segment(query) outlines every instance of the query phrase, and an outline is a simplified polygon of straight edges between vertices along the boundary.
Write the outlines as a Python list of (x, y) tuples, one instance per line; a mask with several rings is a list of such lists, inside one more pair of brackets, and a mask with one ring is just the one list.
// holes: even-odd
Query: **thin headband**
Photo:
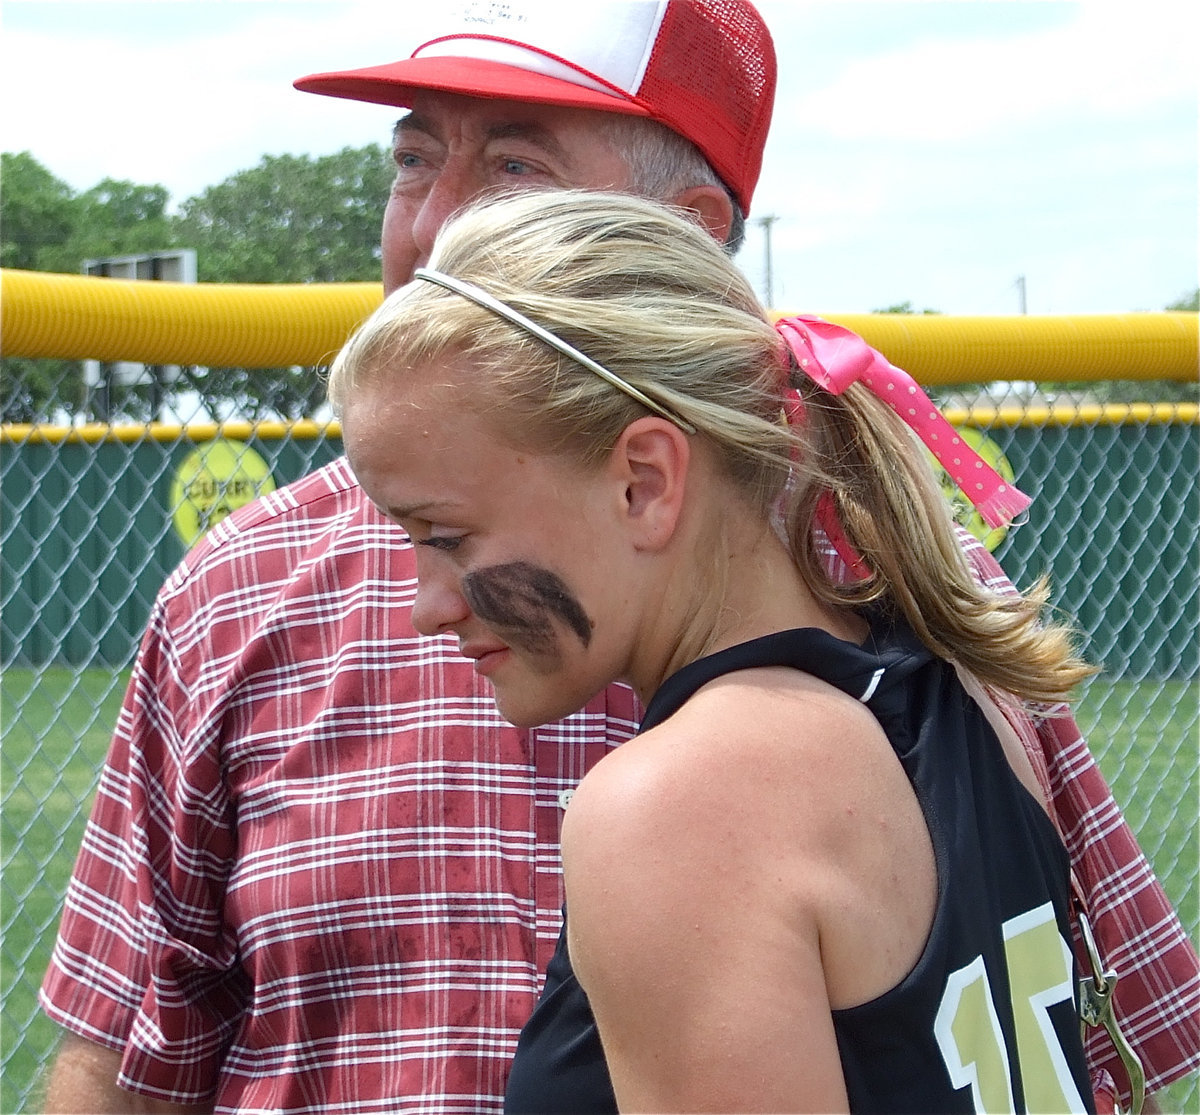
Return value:
[(474, 285), (430, 268), (417, 268), (413, 273), (413, 277), (441, 286), (485, 308), (529, 333), (598, 376), (608, 383), (656, 414), (670, 421), (687, 434), (692, 435), (697, 432), (694, 426), (652, 399), (640, 390), (594, 360), (551, 331), (539, 325), (512, 307)]

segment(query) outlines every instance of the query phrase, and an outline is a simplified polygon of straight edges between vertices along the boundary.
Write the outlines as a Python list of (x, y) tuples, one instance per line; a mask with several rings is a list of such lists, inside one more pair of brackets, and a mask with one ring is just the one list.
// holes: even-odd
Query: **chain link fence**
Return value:
[[(215, 521), (259, 491), (297, 478), (341, 452), (337, 429), (313, 424), (220, 426), (4, 427), (0, 447), (2, 590), (2, 746), (0, 805), (2, 845), (2, 1111), (34, 1110), (37, 1084), (58, 1037), (37, 1008), (36, 995), (51, 949), (63, 895), (140, 634), (156, 589), (189, 546)], [(1105, 667), (1082, 696), (1078, 718), (1146, 851), (1193, 936), (1200, 925), (1200, 885), (1197, 880), (1198, 609), (1200, 605), (1197, 407), (1185, 404), (1115, 408), (1045, 400), (1036, 393), (998, 405), (993, 390), (942, 397), (956, 423), (978, 431), (986, 454), (1009, 461), (1019, 485), (1037, 497), (1028, 523), (993, 544), (1015, 582), (1027, 586), (1043, 570), (1054, 577), (1057, 604), (1086, 631), (1088, 654)], [(1168, 1110), (1196, 1110), (1195, 1082), (1167, 1093)]]

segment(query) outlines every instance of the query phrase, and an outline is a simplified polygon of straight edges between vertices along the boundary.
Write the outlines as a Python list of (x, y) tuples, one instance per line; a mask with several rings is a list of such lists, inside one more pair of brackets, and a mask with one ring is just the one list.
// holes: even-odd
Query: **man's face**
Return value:
[(597, 126), (603, 115), (594, 111), (430, 92), (421, 95), (395, 129), (394, 154), (397, 172), (384, 217), (381, 242), (384, 292), (389, 293), (409, 281), (415, 268), (426, 263), (437, 233), (452, 212), (489, 190), (519, 187), (547, 187), (627, 190), (630, 181), (626, 161)]

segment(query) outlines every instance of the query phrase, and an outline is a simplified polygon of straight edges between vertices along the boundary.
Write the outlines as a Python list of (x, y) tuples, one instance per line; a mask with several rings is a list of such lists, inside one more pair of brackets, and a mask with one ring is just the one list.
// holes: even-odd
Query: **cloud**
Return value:
[(1195, 100), (1198, 86), (1196, 56), (1200, 10), (1191, 5), (1137, 5), (1090, 2), (1066, 7), (1072, 18), (1062, 25), (1023, 32), (1005, 31), (1005, 22), (1019, 24), (1021, 4), (977, 4), (978, 18), (991, 24), (986, 34), (940, 33), (900, 49), (881, 51), (852, 59), (832, 82), (807, 93), (788, 82), (791, 101), (783, 112), (815, 133), (853, 141), (957, 141), (1009, 129), (1106, 113), (1126, 119), (1165, 101)]
[[(36, 20), (26, 27), (20, 19), (34, 4), (7, 5), (0, 69), (0, 97), (6, 105), (23, 107), (5, 112), (2, 137), (5, 151), (28, 150), (75, 189), (86, 189), (106, 176), (148, 183), (167, 182), (177, 203), (241, 169), (256, 165), (264, 153), (327, 153), (343, 146), (385, 141), (397, 110), (299, 93), (290, 83), (307, 72), (386, 61), (404, 52), (412, 34), (379, 26), (379, 4), (219, 4), (207, 3), (36, 4), (38, 8), (61, 11), (60, 24)], [(72, 14), (86, 20), (108, 16), (86, 27), (72, 27)]]
[[(747, 274), (760, 283), (764, 235), (754, 218), (774, 214), (774, 275), (777, 291), (795, 308), (854, 311), (909, 300), (953, 312), (1013, 312), (1013, 279), (1026, 273), (1034, 312), (1106, 312), (1163, 305), (1195, 284), (1198, 5), (1128, 3), (904, 2), (760, 0), (782, 62), (775, 118), (742, 262)], [(176, 204), (273, 154), (320, 154), (386, 140), (396, 109), (298, 93), (290, 83), (304, 73), (380, 63), (404, 55), (429, 33), (415, 21), (435, 18), (443, 0), (321, 0), (223, 3), (216, 0), (44, 2), (4, 0), (0, 58), (0, 138), (5, 151), (26, 150), (77, 191), (110, 177), (167, 186)]]

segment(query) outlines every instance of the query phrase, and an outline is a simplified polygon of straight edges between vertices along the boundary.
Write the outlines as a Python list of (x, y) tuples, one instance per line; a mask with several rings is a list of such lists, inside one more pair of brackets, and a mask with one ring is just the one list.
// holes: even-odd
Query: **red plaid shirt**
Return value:
[[(410, 626), (415, 567), (404, 535), (370, 508), (343, 459), (224, 521), (192, 552), (159, 594), (133, 675), (72, 881), (41, 1001), (49, 1016), (84, 1037), (123, 1051), (122, 1085), (175, 1102), (215, 1102), (217, 1110), (475, 1112), (500, 1109), (509, 1061), (557, 936), (562, 899), (557, 850), (561, 810), (568, 794), (595, 760), (634, 733), (637, 711), (629, 691), (615, 686), (569, 720), (537, 731), (519, 732), (498, 719), (489, 692), (450, 640), (421, 639)], [(1075, 726), (1065, 719), (1041, 725), (1066, 836), (1092, 896), (1102, 946), (1123, 970), (1119, 995), (1155, 1087), (1195, 1066), (1196, 958), (1081, 742), (1061, 750)], [(977, 547), (973, 559), (985, 568), (991, 557)]]

